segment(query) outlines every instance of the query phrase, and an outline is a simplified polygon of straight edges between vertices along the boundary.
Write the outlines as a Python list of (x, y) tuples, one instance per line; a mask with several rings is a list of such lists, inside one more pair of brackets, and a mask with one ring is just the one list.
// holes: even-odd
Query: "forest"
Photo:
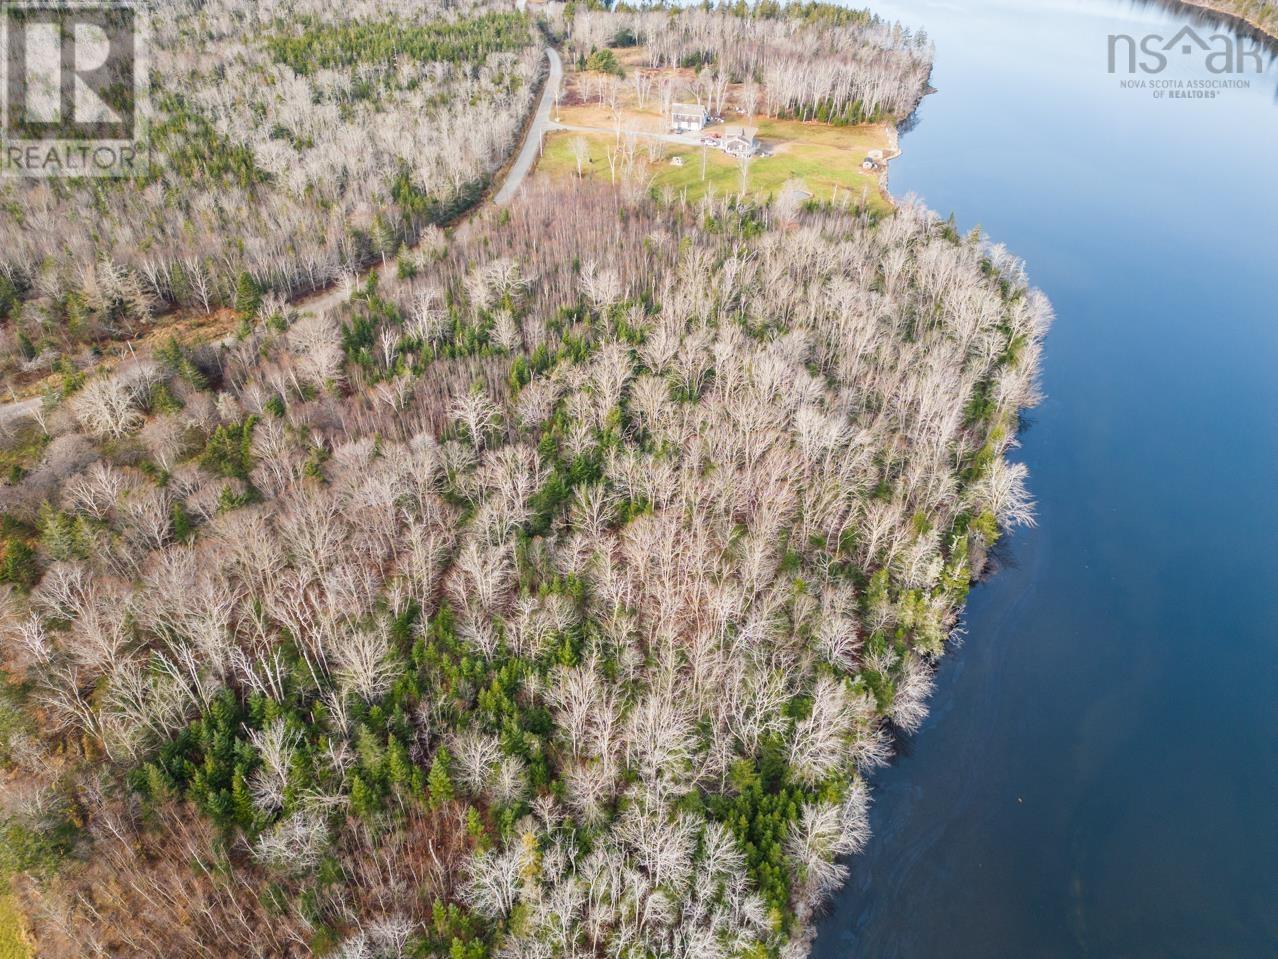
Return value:
[[(934, 666), (960, 627), (960, 609), (1004, 530), (1034, 521), (1024, 466), (1011, 459), (1023, 410), (1038, 402), (1037, 369), (1052, 309), (1008, 251), (910, 201), (885, 212), (809, 198), (686, 197), (588, 180), (537, 178), (502, 209), (478, 203), (530, 111), (549, 35), (580, 61), (630, 45), (712, 87), (751, 85), (773, 116), (839, 123), (904, 119), (925, 92), (932, 54), (927, 38), (829, 4), (549, 11), (540, 23), (504, 4), (178, 0), (156, 18), (154, 169), (145, 184), (5, 181), (0, 226), (15, 239), (0, 254), (0, 373), (49, 378), (39, 405), (0, 421), (0, 878), (40, 957), (337, 957), (341, 959), (801, 959), (816, 916), (868, 838), (869, 776), (926, 717)], [(226, 314), (216, 337), (190, 336), (169, 314)], [(341, 295), (308, 304), (300, 295), (337, 284)], [(102, 342), (128, 343), (104, 362)]]
[(609, 47), (644, 46), (652, 68), (686, 68), (698, 71), (707, 89), (704, 101), (714, 107), (717, 91), (731, 84), (759, 85), (758, 106), (770, 116), (843, 123), (906, 119), (925, 93), (934, 53), (928, 38), (860, 11), (823, 3), (791, 4), (760, 3), (751, 7), (742, 3), (717, 7), (693, 7), (675, 12), (661, 5), (634, 10), (577, 10), (570, 20), (569, 34), (572, 47), (583, 58)]
[(107, 339), (128, 339), (153, 329), (156, 319), (177, 308), (204, 314), (265, 293), (288, 299), (326, 286), (414, 242), (424, 226), (450, 222), (476, 202), (515, 144), (544, 65), (543, 40), (527, 16), (486, 0), (440, 3), (292, 0), (263, 4), (233, 0), (174, 0), (158, 6), (152, 18), (149, 171), (144, 181), (2, 180), (0, 193), (0, 375), (10, 384), (92, 364), (86, 350)]
[(1022, 409), (1036, 402), (1036, 365), (1051, 309), (1007, 252), (909, 203), (884, 220), (836, 208), (779, 210), (728, 199), (669, 205), (589, 184), (545, 184), (505, 210), (485, 212), (451, 236), (426, 227), (422, 264), (352, 286), (349, 303), (319, 315), (264, 301), (243, 305), (247, 336), (214, 346), (177, 343), (76, 381), (24, 426), (2, 494), (5, 689), (0, 714), (5, 869), (44, 956), (788, 957), (805, 955), (812, 917), (868, 836), (866, 772), (890, 759), (894, 735), (922, 723), (934, 664), (1001, 528), (1033, 521), (1023, 467), (1008, 460)]

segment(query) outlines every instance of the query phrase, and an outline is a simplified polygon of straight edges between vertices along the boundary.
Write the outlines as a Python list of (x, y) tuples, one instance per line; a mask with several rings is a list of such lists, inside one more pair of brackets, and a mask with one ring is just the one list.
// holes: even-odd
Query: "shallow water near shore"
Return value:
[[(818, 930), (816, 959), (970, 957), (1254, 957), (1278, 955), (1278, 311), (1277, 70), (1266, 54), (1264, 73), (1209, 100), (1155, 99), (1150, 89), (1123, 89), (1106, 67), (1110, 34), (1174, 36), (1183, 26), (1213, 23), (1189, 11), (1137, 0), (895, 0), (873, 5), (877, 13), (926, 29), (938, 45), (934, 85), (890, 170), (894, 195), (916, 194), (966, 229), (976, 225), (1026, 259), (1032, 282), (1051, 296), (1058, 318), (1047, 343), (1043, 403), (1021, 438), (1041, 523), (1004, 544), (1005, 567), (974, 591), (966, 618), (967, 638), (941, 665), (931, 718), (891, 767), (875, 775), (874, 836)], [(1163, 78), (1212, 79), (1203, 63), (1175, 59)]]

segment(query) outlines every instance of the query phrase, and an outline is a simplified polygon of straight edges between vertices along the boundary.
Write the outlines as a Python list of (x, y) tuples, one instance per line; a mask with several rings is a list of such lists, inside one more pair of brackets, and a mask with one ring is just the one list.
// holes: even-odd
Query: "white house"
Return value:
[(699, 104), (688, 104), (674, 103), (671, 109), (671, 128), (680, 132), (694, 132), (703, 129), (708, 122), (709, 114), (705, 107)]
[(753, 156), (758, 148), (756, 136), (758, 128), (750, 127), (737, 127), (726, 130), (722, 148), (728, 155), (739, 158)]

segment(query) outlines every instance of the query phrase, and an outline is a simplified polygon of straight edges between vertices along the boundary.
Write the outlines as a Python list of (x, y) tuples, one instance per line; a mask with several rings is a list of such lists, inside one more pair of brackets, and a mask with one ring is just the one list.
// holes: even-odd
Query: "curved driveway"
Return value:
[(562, 62), (558, 53), (553, 47), (547, 46), (546, 50), (550, 65), (549, 73), (536, 111), (527, 131), (523, 145), (508, 172), (505, 182), (493, 197), (493, 202), (498, 206), (507, 204), (515, 195), (538, 158), (544, 134), (551, 125), (551, 111), (563, 74)]

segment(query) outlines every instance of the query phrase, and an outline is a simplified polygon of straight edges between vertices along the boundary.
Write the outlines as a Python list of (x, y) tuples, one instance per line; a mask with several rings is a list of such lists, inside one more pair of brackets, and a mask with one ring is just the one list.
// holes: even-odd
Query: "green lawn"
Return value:
[[(789, 179), (799, 179), (816, 200), (829, 200), (837, 191), (839, 196), (865, 197), (871, 207), (884, 211), (891, 206), (879, 191), (876, 178), (861, 171), (860, 163), (867, 151), (880, 141), (862, 128), (821, 127), (818, 132), (833, 131), (820, 142), (790, 142), (774, 156), (752, 159), (749, 171), (749, 192), (758, 199), (775, 196)], [(716, 195), (735, 194), (740, 191), (740, 162), (714, 149), (705, 149), (705, 172), (702, 176), (702, 150), (662, 144), (668, 155), (649, 165), (647, 147), (641, 142), (637, 155), (655, 187), (686, 193), (689, 200), (697, 200), (712, 188)], [(553, 176), (576, 175), (577, 167), (571, 143), (580, 135), (589, 145), (589, 160), (583, 166), (583, 175), (609, 180), (607, 150), (615, 144), (614, 135), (561, 132), (548, 136), (539, 170)], [(683, 157), (683, 167), (670, 164), (672, 157)], [(809, 131), (813, 125), (788, 124)], [(859, 147), (850, 146), (855, 139), (862, 141)]]
[(804, 122), (758, 117), (755, 122), (759, 137), (766, 141), (783, 141), (830, 146), (857, 152), (858, 156), (863, 156), (870, 149), (885, 147), (887, 141), (883, 126), (876, 125), (835, 126), (817, 122)]

